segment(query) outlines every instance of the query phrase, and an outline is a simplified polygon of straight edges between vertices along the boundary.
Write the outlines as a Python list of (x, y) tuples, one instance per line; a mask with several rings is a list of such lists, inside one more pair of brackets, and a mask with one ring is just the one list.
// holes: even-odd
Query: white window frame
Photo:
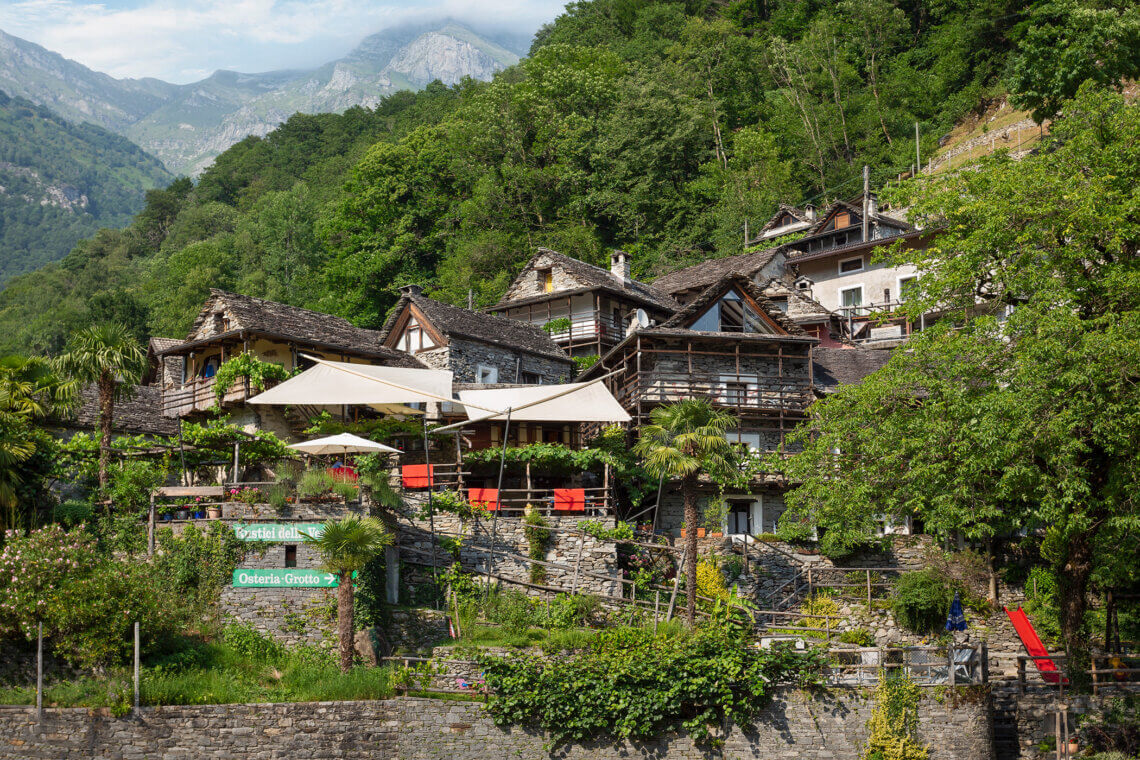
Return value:
[[(842, 285), (837, 288), (838, 309), (855, 308), (859, 308), (866, 305), (864, 301), (865, 293), (864, 283), (859, 283)], [(860, 293), (860, 304), (856, 307), (850, 307), (845, 304), (843, 294), (847, 291), (854, 290), (858, 289)]]
[[(762, 495), (752, 494), (725, 494), (723, 498), (727, 501), (739, 501), (748, 500), (751, 502), (750, 509), (750, 521), (754, 532), (749, 535), (757, 535), (763, 532), (763, 519), (764, 501)], [(728, 516), (726, 513), (722, 527), (722, 531), (725, 536), (742, 536), (746, 534), (734, 533), (730, 534), (728, 531)]]
[(918, 280), (918, 274), (913, 274), (911, 275), (901, 275), (896, 278), (896, 300), (901, 303), (904, 302), (903, 293), (903, 284), (905, 281)]
[[(482, 364), (478, 364), (476, 368), (476, 383), (481, 384), (494, 384), (498, 382), (498, 368), (494, 366)], [(490, 380), (484, 380), (483, 378), (484, 373), (490, 374)]]
[[(842, 259), (837, 262), (837, 274), (841, 276), (864, 271), (866, 267), (866, 263), (863, 255), (861, 255)], [(858, 268), (849, 270), (843, 270), (843, 264), (857, 260), (861, 263)]]

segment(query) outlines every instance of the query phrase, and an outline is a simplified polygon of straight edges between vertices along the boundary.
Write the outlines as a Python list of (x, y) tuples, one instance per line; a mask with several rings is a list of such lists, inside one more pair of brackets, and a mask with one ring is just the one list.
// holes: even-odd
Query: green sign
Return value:
[(301, 543), (306, 539), (304, 534), (319, 535), (323, 529), (323, 523), (264, 523), (250, 524), (236, 523), (233, 527), (238, 540), (254, 542), (270, 542)]
[(233, 577), (232, 586), (237, 587), (276, 587), (281, 588), (292, 587), (329, 588), (338, 586), (336, 576), (330, 573), (315, 569), (285, 568), (287, 569), (238, 569), (233, 571)]

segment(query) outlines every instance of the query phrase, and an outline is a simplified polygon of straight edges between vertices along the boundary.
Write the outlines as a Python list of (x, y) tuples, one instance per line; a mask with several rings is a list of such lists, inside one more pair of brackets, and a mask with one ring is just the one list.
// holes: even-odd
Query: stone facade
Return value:
[(224, 619), (246, 624), (286, 645), (305, 645), (331, 646), (335, 630), (335, 589), (319, 588), (252, 588), (225, 586), (222, 591), (219, 608)]
[[(555, 531), (545, 561), (566, 565), (567, 569), (549, 567), (544, 585), (583, 593), (618, 596), (621, 584), (616, 580), (608, 580), (619, 574), (616, 546), (613, 542), (599, 541), (591, 536)], [(462, 521), (453, 515), (437, 515), (435, 519), (436, 534), (453, 538), (459, 535), (464, 537), (459, 550), (459, 560), (466, 570), (485, 569), (492, 542), (492, 524), (488, 518), (481, 519), (477, 525), (472, 521)], [(404, 562), (430, 566), (431, 539), (428, 520), (416, 519), (401, 522), (399, 540), (401, 548), (415, 550), (402, 553)], [(495, 551), (527, 556), (530, 547), (519, 519), (500, 518), (494, 530)], [(495, 574), (530, 583), (530, 565), (528, 561), (497, 555), (494, 569)], [(545, 518), (552, 527), (576, 528), (581, 516), (569, 517), (553, 516)], [(438, 547), (439, 565), (451, 564), (452, 556)], [(613, 518), (603, 518), (603, 522), (612, 527)], [(575, 582), (574, 567), (579, 570)]]
[(567, 359), (563, 360), (526, 351), (487, 344), (455, 336), (449, 336), (449, 345), (417, 352), (416, 357), (432, 368), (453, 371), (455, 383), (477, 383), (479, 367), (493, 367), (497, 375), (494, 383), (524, 383), (524, 376), (537, 376), (543, 384), (559, 384), (569, 380), (571, 362)]
[[(0, 760), (117, 760), (181, 758), (263, 760), (287, 757), (322, 759), (493, 760), (508, 757), (524, 760), (547, 760), (552, 756), (570, 759), (614, 760), (637, 757), (665, 760), (696, 760), (710, 757), (710, 749), (695, 745), (686, 735), (668, 735), (642, 742), (593, 742), (550, 749), (546, 735), (522, 728), (496, 728), (481, 704), (427, 699), (396, 699), (364, 702), (232, 705), (142, 708), (138, 714), (118, 719), (84, 709), (46, 709), (43, 724), (36, 726), (34, 708), (0, 708)], [(859, 760), (874, 700), (857, 691), (833, 692), (816, 696), (781, 689), (749, 729), (732, 728), (715, 757), (766, 760)], [(919, 708), (919, 738), (930, 746), (930, 760), (988, 760), (993, 756), (987, 700), (941, 700), (923, 699)]]

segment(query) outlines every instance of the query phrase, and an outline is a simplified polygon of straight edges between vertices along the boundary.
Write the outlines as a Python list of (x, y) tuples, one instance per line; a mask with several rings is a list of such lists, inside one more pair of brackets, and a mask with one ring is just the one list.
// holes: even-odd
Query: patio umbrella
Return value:
[(960, 596), (960, 592), (956, 591), (950, 608), (945, 626), (946, 631), (963, 631), (967, 629), (968, 625), (961, 602)]
[(319, 455), (357, 453), (401, 453), (397, 449), (348, 433), (343, 433), (290, 445), (287, 447), (311, 454)]

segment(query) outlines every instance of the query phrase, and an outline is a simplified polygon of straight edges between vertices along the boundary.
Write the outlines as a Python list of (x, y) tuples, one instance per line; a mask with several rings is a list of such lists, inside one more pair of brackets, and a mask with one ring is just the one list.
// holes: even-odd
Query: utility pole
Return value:
[(744, 221), (744, 239), (743, 243), (745, 248), (747, 248), (749, 241), (749, 230), (748, 221), (746, 218)]
[(869, 176), (869, 166), (864, 164), (863, 171), (863, 192), (862, 215), (862, 242), (868, 241), (869, 225), (869, 212), (870, 206), (869, 195), (870, 191)]
[(916, 161), (916, 166), (921, 167), (920, 142), (920, 133), (919, 122), (915, 121), (915, 139)]
[(469, 287), (467, 297), (468, 310), (472, 311), (474, 310), (474, 306), (473, 289)]

